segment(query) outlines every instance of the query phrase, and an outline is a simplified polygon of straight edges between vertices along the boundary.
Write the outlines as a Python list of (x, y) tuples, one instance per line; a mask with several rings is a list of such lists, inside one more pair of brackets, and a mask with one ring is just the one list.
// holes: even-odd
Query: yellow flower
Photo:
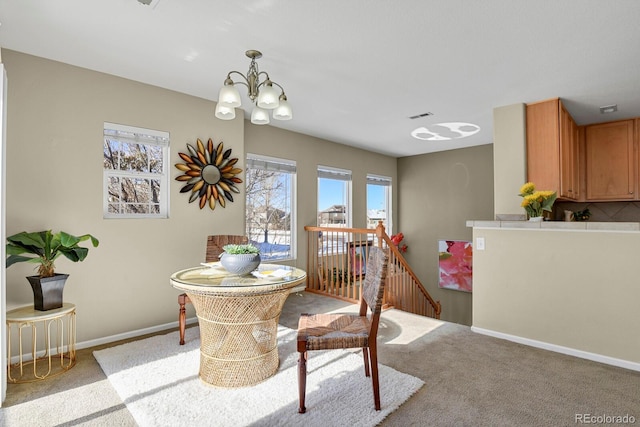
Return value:
[(522, 186), (520, 190), (520, 194), (529, 194), (534, 192), (535, 190), (535, 184), (531, 182), (527, 182)]
[(531, 195), (532, 199), (537, 202), (542, 203), (544, 199), (544, 195), (542, 191), (537, 191)]
[(534, 183), (528, 182), (521, 187), (519, 196), (523, 198), (521, 205), (530, 217), (542, 216), (544, 210), (550, 212), (558, 194), (555, 191), (541, 190), (536, 191)]

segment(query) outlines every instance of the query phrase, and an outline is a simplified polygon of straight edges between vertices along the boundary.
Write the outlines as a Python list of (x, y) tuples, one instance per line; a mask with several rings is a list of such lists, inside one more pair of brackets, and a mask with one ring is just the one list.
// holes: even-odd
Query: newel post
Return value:
[(382, 248), (383, 244), (382, 239), (382, 237), (385, 233), (385, 228), (382, 221), (379, 221), (379, 222), (376, 228), (376, 234), (378, 243), (378, 247)]

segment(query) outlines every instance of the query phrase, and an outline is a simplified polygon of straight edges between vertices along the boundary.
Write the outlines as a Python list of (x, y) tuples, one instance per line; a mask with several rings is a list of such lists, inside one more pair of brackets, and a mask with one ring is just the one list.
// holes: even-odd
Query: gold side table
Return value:
[[(37, 381), (66, 372), (76, 364), (76, 319), (75, 304), (65, 302), (61, 308), (43, 311), (34, 310), (33, 306), (27, 306), (14, 309), (6, 313), (8, 345), (8, 382), (13, 383), (21, 383)], [(13, 341), (17, 341), (18, 349), (18, 354), (14, 356), (12, 352)], [(13, 336), (14, 330), (17, 336)]]

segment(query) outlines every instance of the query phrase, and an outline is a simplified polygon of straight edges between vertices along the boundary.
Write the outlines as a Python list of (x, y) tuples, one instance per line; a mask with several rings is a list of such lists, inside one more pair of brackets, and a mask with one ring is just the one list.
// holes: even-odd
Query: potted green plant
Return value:
[(34, 309), (44, 311), (62, 307), (63, 302), (62, 297), (63, 290), (68, 274), (55, 273), (54, 261), (62, 255), (73, 262), (79, 262), (84, 260), (88, 254), (88, 248), (79, 246), (80, 242), (90, 239), (93, 247), (98, 247), (99, 241), (94, 236), (87, 234), (80, 236), (75, 236), (62, 231), (54, 233), (50, 230), (36, 232), (21, 232), (7, 237), (6, 251), (8, 256), (6, 260), (6, 268), (18, 262), (23, 262), (39, 264), (38, 269), (38, 275), (26, 277), (34, 292)]
[(574, 212), (573, 215), (575, 221), (588, 221), (591, 215), (590, 211), (587, 207), (586, 209), (579, 211)]
[(261, 260), (258, 248), (250, 244), (231, 244), (223, 246), (224, 251), (220, 256), (220, 261), (223, 267), (228, 271), (234, 274), (241, 275), (246, 274), (256, 269), (260, 265)]

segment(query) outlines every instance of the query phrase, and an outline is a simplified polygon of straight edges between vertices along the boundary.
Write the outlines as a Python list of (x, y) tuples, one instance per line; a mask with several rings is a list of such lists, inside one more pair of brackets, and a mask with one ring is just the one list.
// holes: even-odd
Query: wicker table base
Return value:
[(206, 383), (221, 387), (242, 387), (256, 384), (275, 374), (279, 364), (277, 344), (277, 325), (282, 308), (289, 292), (286, 288), (269, 294), (236, 296), (214, 296), (187, 292), (195, 307), (199, 322), (201, 339), (200, 378)]
[(251, 274), (238, 276), (228, 272), (217, 263), (209, 263), (204, 266), (187, 269), (174, 273), (170, 280), (173, 287), (187, 294), (195, 309), (200, 328), (200, 364), (199, 375), (202, 381), (214, 386), (229, 388), (244, 387), (254, 385), (276, 374), (279, 364), (277, 341), (278, 320), (285, 301), (292, 290), (306, 280), (306, 272), (294, 267), (272, 264), (262, 264)]

